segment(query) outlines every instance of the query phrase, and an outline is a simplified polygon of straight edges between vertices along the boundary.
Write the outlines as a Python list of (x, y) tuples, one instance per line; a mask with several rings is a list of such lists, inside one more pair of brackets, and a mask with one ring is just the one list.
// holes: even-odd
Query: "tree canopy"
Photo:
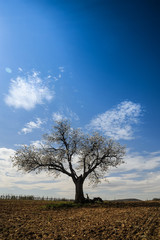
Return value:
[(75, 129), (71, 127), (70, 123), (66, 120), (60, 121), (55, 124), (49, 134), (44, 134), (42, 143), (40, 147), (36, 147), (32, 145), (28, 146), (24, 146), (17, 150), (13, 158), (12, 159), (14, 166), (17, 166), (19, 170), (23, 170), (25, 172), (29, 172), (33, 171), (40, 172), (43, 170), (50, 172), (56, 177), (61, 174), (64, 174), (72, 178), (75, 185), (76, 192), (75, 197), (75, 202), (84, 202), (85, 200), (83, 190), (83, 185), (84, 181), (88, 178), (90, 182), (95, 184), (99, 183), (111, 166), (112, 167), (116, 167), (123, 163), (123, 157), (125, 153), (125, 148), (119, 144), (119, 143), (105, 137), (96, 132), (89, 134), (83, 132), (79, 129)]

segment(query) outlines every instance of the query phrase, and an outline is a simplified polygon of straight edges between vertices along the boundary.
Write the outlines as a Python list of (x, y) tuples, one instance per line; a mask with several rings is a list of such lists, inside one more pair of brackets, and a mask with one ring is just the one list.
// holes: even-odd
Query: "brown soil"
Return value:
[(60, 209), (46, 210), (41, 207), (48, 203), (39, 201), (3, 200), (0, 200), (0, 240), (9, 240), (14, 239), (23, 240), (28, 239), (53, 239), (58, 240), (62, 239), (83, 240), (99, 240), (103, 239), (114, 240), (130, 240), (134, 239), (143, 240), (160, 240), (160, 204), (151, 202), (143, 203), (142, 202), (138, 203), (120, 204), (121, 205), (112, 204), (100, 206)]

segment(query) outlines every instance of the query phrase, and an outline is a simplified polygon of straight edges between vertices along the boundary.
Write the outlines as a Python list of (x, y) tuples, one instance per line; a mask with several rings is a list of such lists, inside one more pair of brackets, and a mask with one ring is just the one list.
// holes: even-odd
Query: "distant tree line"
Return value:
[(38, 197), (31, 195), (12, 195), (6, 194), (8, 195), (0, 195), (0, 199), (9, 200), (40, 200), (44, 201), (42, 200), (49, 201), (73, 201), (73, 199), (62, 198), (46, 197)]

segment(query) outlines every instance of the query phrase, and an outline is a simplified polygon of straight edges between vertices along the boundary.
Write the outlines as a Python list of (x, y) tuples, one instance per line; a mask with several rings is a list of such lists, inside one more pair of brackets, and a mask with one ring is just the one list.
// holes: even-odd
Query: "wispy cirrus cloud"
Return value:
[(91, 120), (91, 121), (88, 126), (92, 129), (103, 131), (103, 133), (107, 136), (115, 139), (116, 140), (122, 139), (129, 140), (134, 138), (133, 134), (134, 133), (133, 126), (133, 125), (138, 123), (140, 117), (142, 112), (142, 108), (140, 104), (131, 102), (132, 101), (123, 101), (114, 108), (105, 112), (105, 113), (100, 114)]
[(20, 130), (22, 131), (19, 132), (19, 134), (23, 134), (21, 133), (26, 134), (30, 133), (34, 130), (32, 129), (37, 129), (42, 127), (40, 126), (44, 123), (43, 122), (40, 118), (37, 118), (35, 122), (33, 121), (31, 121), (24, 125), (26, 126)]
[(63, 111), (55, 112), (52, 114), (53, 120), (56, 121), (60, 121), (64, 119), (74, 120), (77, 121), (79, 120), (79, 116), (69, 108), (67, 106)]
[(42, 148), (42, 145), (44, 148), (45, 145), (43, 141), (44, 140), (37, 140), (35, 141), (31, 141), (30, 147), (31, 146), (33, 146), (38, 149), (38, 148)]
[(64, 118), (63, 114), (62, 114), (58, 112), (54, 112), (52, 115), (54, 121), (61, 121), (63, 118), (64, 120)]
[(79, 116), (69, 108), (67, 106), (66, 111), (68, 118), (72, 120), (72, 119), (78, 121), (79, 120)]
[(60, 72), (64, 72), (64, 67), (59, 66), (61, 67), (59, 67)]
[(23, 72), (23, 69), (20, 67), (18, 67), (18, 71), (21, 72)]
[(47, 86), (43, 83), (43, 80), (39, 77), (40, 73), (34, 71), (31, 75), (29, 74), (28, 74), (24, 76), (19, 76), (15, 79), (11, 79), (9, 90), (9, 93), (5, 96), (4, 100), (7, 105), (13, 107), (17, 109), (22, 108), (26, 110), (30, 110), (34, 108), (38, 104), (43, 104), (44, 100), (49, 101), (54, 97), (54, 92), (49, 90)]

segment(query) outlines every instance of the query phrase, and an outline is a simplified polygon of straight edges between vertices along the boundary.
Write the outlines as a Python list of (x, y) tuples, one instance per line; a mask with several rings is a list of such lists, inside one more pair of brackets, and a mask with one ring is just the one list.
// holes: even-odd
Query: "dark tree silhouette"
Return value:
[(125, 148), (118, 143), (112, 140), (100, 135), (99, 133), (88, 134), (84, 133), (79, 129), (73, 129), (68, 121), (64, 120), (56, 123), (50, 133), (43, 136), (43, 143), (41, 147), (37, 148), (33, 146), (24, 146), (17, 150), (14, 156), (12, 157), (13, 165), (18, 167), (18, 170), (22, 170), (26, 172), (36, 171), (37, 172), (44, 170), (52, 173), (55, 177), (62, 173), (72, 178), (75, 185), (75, 202), (85, 202), (85, 199), (83, 191), (83, 185), (84, 181), (88, 178), (93, 183), (98, 183), (110, 167), (116, 167), (122, 163), (123, 163), (123, 157), (125, 153)]

